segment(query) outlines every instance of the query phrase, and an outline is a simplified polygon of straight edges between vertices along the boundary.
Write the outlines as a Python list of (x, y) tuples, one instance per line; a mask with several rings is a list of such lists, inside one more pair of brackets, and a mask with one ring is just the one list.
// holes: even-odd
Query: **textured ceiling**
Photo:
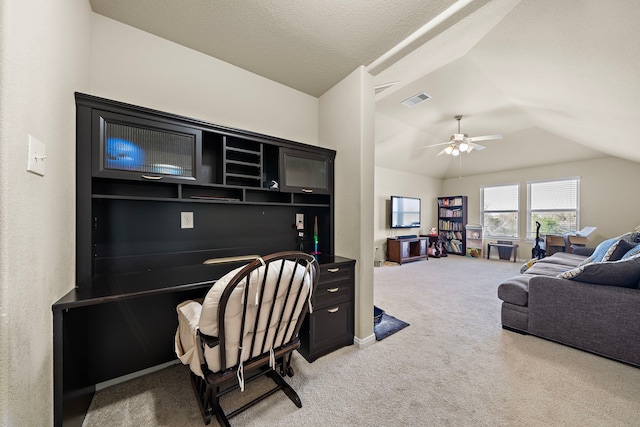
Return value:
[[(634, 0), (607, 2), (600, 0), (413, 0), (233, 1), (190, 0), (89, 0), (95, 12), (204, 53), (306, 93), (318, 97), (359, 66), (366, 65), (378, 84), (399, 82), (376, 96), (376, 165), (441, 178), (476, 174), (612, 155), (640, 162), (637, 137), (640, 133), (640, 26), (640, 2)], [(456, 129), (455, 115), (464, 114), (460, 128), (471, 136), (501, 133), (505, 139), (485, 142), (486, 150), (465, 154), (462, 159), (436, 155), (439, 150), (423, 146), (446, 141)], [(378, 60), (424, 25), (430, 29), (383, 61)], [(410, 109), (399, 102), (424, 90), (433, 98)]]
[[(321, 95), (358, 67), (372, 62), (450, 6), (456, 0), (403, 0), (399, 3), (386, 0), (299, 0), (295, 1), (277, 0), (264, 1), (248, 0), (90, 0), (92, 11), (217, 58), (275, 81), (317, 97)], [(478, 6), (472, 5), (469, 10)]]

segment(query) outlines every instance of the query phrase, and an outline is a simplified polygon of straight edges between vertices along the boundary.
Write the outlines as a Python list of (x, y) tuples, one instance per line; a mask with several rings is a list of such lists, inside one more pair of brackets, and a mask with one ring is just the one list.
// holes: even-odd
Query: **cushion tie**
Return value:
[[(258, 306), (259, 304), (260, 291), (260, 287), (259, 283), (261, 283), (259, 272), (258, 274), (257, 283), (255, 297), (255, 306)], [(257, 259), (258, 259), (264, 268), (264, 273), (266, 276), (267, 272), (267, 267), (265, 262), (262, 257), (258, 257)]]
[[(311, 299), (312, 301), (312, 292), (311, 285), (313, 281), (312, 277), (311, 276), (311, 269), (312, 263), (309, 261), (307, 261), (305, 271), (305, 276), (306, 276), (310, 277), (307, 283), (308, 291), (308, 298), (307, 296), (308, 301), (309, 313), (313, 312)], [(303, 279), (304, 281), (304, 276)]]
[(243, 358), (244, 348), (240, 346), (240, 360), (237, 371), (237, 376), (238, 382), (241, 392), (244, 392), (245, 386), (244, 374), (243, 369)]
[(270, 352), (269, 361), (269, 365), (271, 369), (275, 369), (276, 365), (275, 353), (274, 352), (273, 347), (271, 347), (269, 351)]

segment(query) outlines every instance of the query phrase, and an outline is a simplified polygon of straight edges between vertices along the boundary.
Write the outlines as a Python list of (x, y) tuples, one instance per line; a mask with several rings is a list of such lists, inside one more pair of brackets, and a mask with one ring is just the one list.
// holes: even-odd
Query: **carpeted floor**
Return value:
[[(500, 326), (500, 302), (495, 294), (499, 281), (516, 274), (521, 264), (504, 261), (449, 256), (445, 258), (375, 268), (375, 304), (412, 325), (364, 349), (348, 346), (309, 364), (300, 355), (294, 354), (295, 376), (287, 380), (300, 394), (304, 406), (300, 410), (280, 392), (231, 420), (237, 426), (605, 426), (640, 426), (640, 369), (632, 367), (537, 338), (502, 330)], [(155, 373), (104, 389), (96, 394), (83, 426), (204, 426), (190, 386), (187, 367), (176, 365)], [(225, 397), (223, 404), (234, 407), (243, 396), (233, 392)]]

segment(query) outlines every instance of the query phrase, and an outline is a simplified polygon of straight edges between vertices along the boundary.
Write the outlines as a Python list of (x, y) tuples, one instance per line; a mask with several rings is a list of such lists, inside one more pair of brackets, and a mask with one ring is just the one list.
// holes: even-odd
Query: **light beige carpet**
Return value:
[[(375, 304), (391, 315), (408, 322), (410, 326), (364, 349), (346, 347), (309, 364), (299, 354), (294, 355), (295, 376), (287, 380), (299, 393), (304, 406), (300, 410), (281, 392), (230, 420), (236, 426), (582, 426), (640, 426), (640, 369), (537, 338), (502, 330), (500, 323), (500, 303), (496, 295), (497, 284), (502, 280), (518, 273), (520, 263), (450, 256), (446, 258), (375, 268)], [(189, 381), (187, 367), (177, 365), (97, 392), (83, 426), (203, 426), (202, 420)], [(223, 403), (230, 407), (246, 396), (238, 392), (226, 396)]]

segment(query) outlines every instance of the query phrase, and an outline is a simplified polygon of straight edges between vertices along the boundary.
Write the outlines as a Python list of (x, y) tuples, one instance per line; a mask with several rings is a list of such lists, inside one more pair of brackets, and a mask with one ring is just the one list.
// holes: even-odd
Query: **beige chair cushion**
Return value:
[(201, 365), (204, 359), (198, 343), (197, 330), (202, 308), (201, 304), (195, 301), (187, 300), (177, 306), (178, 320), (178, 327), (175, 337), (175, 352), (184, 365), (188, 365), (193, 372), (199, 376), (203, 376)]
[[(261, 344), (266, 333), (268, 343), (275, 337), (277, 347), (289, 341), (301, 310), (308, 299), (311, 283), (311, 279), (304, 266), (288, 260), (284, 261), (284, 268), (278, 294), (274, 295), (283, 260), (278, 260), (270, 264), (265, 290), (262, 299), (263, 308), (261, 312), (257, 330), (254, 329), (260, 296), (257, 291), (261, 286), (265, 270), (264, 265), (251, 272), (249, 281), (247, 301), (248, 306), (244, 328), (242, 362), (257, 356), (270, 349), (263, 349), (258, 345), (254, 346), (253, 353), (248, 354), (254, 334), (258, 335), (256, 343)], [(203, 376), (200, 367), (202, 357), (199, 353), (196, 335), (197, 327), (203, 333), (210, 336), (218, 336), (218, 309), (220, 297), (228, 284), (242, 267), (228, 273), (214, 284), (207, 294), (200, 310), (192, 300), (178, 305), (179, 326), (176, 335), (176, 352), (183, 363), (189, 365), (194, 373)], [(225, 316), (226, 347), (225, 351), (226, 367), (233, 367), (239, 364), (238, 356), (239, 338), (244, 308), (244, 294), (247, 281), (246, 276), (235, 288), (228, 301)], [(211, 348), (205, 346), (204, 357), (210, 370), (216, 372), (220, 370), (219, 350), (217, 346)], [(274, 313), (280, 313), (286, 297), (289, 283), (297, 266), (287, 305), (284, 309), (283, 321), (278, 325), (279, 316), (272, 316), (271, 323), (267, 325), (271, 302), (275, 299)], [(302, 297), (295, 308), (295, 298), (302, 283)], [(293, 322), (292, 328), (287, 327)]]

